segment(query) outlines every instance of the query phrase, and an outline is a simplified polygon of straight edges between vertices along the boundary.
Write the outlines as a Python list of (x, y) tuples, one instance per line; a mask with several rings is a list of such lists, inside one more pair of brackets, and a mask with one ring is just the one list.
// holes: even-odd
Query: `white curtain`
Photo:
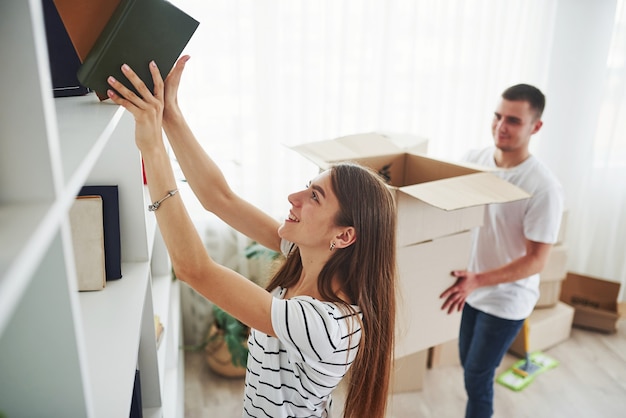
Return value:
[(500, 0), (349, 0), (176, 0), (177, 4), (201, 22), (187, 49), (191, 57), (183, 81), (181, 102), (193, 128), (209, 152), (222, 166), (238, 191), (275, 216), (284, 216), (288, 211), (287, 194), (303, 187), (317, 172), (317, 168), (286, 146), (363, 132), (384, 131), (429, 137), (431, 155), (456, 159), (469, 147), (491, 142), (489, 128), (492, 111), (499, 94), (508, 85), (519, 82), (533, 83), (542, 88), (546, 83), (551, 31), (556, 0), (533, 0), (504, 2)]
[[(576, 142), (581, 140), (591, 144), (591, 154), (579, 161), (585, 162), (578, 169), (584, 174), (579, 184), (572, 191), (575, 203), (572, 211), (574, 218), (570, 224), (572, 232), (570, 266), (573, 270), (622, 283), (621, 300), (623, 300), (626, 286), (626, 1), (620, 0), (617, 5), (613, 21), (608, 27), (612, 28), (610, 46), (600, 84), (601, 99), (593, 134), (588, 140), (584, 138), (575, 138)], [(583, 143), (580, 151), (590, 148)]]
[[(547, 93), (546, 123), (532, 150), (551, 164), (565, 185), (570, 211), (569, 227), (570, 267), (580, 272), (626, 282), (624, 239), (626, 235), (624, 169), (625, 126), (624, 17), (615, 39), (607, 83), (602, 94), (607, 61), (593, 41), (608, 43), (608, 38), (593, 33), (612, 30), (615, 0), (342, 0), (173, 0), (202, 23), (185, 51), (191, 55), (181, 87), (181, 103), (191, 125), (210, 155), (221, 165), (235, 190), (279, 219), (288, 211), (287, 194), (300, 189), (317, 173), (317, 168), (287, 146), (362, 132), (385, 131), (428, 137), (430, 155), (457, 160), (467, 149), (491, 143), (490, 124), (493, 108), (503, 88), (519, 82), (534, 84)], [(590, 83), (578, 77), (580, 70), (597, 63)], [(585, 103), (586, 112), (571, 111), (579, 103)], [(576, 125), (590, 122), (588, 133)], [(595, 19), (597, 25), (589, 30), (586, 21)]]

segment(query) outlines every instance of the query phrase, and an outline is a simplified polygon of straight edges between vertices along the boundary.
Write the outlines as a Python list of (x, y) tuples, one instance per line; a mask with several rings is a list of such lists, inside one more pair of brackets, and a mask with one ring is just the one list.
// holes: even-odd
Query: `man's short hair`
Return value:
[(536, 120), (541, 118), (545, 105), (545, 96), (539, 89), (531, 85), (525, 84), (517, 84), (506, 89), (502, 94), (502, 98), (511, 101), (525, 101), (529, 103), (531, 108), (536, 112)]

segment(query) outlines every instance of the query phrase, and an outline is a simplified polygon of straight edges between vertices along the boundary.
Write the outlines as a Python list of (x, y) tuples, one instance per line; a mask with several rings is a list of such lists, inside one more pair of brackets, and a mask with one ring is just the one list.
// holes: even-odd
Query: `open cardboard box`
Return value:
[[(390, 188), (394, 192), (398, 208), (398, 245), (409, 245), (460, 232), (482, 224), (484, 205), (492, 203), (504, 203), (531, 197), (528, 193), (491, 173), (475, 166), (449, 162), (425, 156), (423, 153), (426, 146), (424, 139), (415, 137), (416, 143), (412, 146), (400, 147), (392, 135), (373, 133), (346, 136), (332, 140), (303, 144), (291, 148), (316, 164), (322, 169), (326, 169), (336, 163), (347, 161), (353, 161), (373, 169), (386, 178)], [(404, 135), (402, 143), (406, 145), (408, 141)]]
[(620, 318), (617, 299), (619, 295), (621, 284), (617, 282), (613, 282), (589, 276), (568, 272), (566, 278), (562, 284), (560, 299), (575, 308), (573, 324), (578, 327), (613, 333), (617, 331), (617, 322)]
[(386, 179), (397, 203), (397, 235), (400, 297), (398, 313), (395, 357), (399, 358), (457, 338), (461, 313), (448, 314), (440, 309), (442, 301), (438, 296), (455, 281), (450, 271), (467, 267), (471, 242), (469, 230), (482, 224), (485, 204), (502, 203), (528, 198), (529, 194), (495, 175), (476, 166), (449, 162), (425, 156), (426, 142), (423, 138), (400, 135), (374, 133), (353, 135), (291, 147), (324, 170), (338, 162), (353, 161), (373, 169)]

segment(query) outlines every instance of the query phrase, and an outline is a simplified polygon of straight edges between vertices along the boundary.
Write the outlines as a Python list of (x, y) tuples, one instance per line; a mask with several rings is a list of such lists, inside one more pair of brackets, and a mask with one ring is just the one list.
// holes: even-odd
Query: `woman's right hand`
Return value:
[(163, 116), (163, 122), (167, 123), (182, 115), (177, 101), (178, 90), (181, 78), (186, 62), (190, 59), (190, 55), (184, 55), (178, 59), (175, 65), (165, 79), (164, 105)]

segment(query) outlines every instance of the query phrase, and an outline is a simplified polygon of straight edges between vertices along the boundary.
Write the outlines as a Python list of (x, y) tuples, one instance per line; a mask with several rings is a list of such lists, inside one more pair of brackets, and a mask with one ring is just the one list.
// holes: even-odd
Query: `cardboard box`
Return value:
[(461, 312), (448, 313), (440, 308), (445, 300), (439, 298), (440, 294), (455, 282), (455, 278), (449, 273), (453, 270), (466, 268), (469, 262), (471, 241), (471, 231), (460, 233), (423, 243), (398, 248), (397, 253), (399, 279), (397, 307), (395, 356), (401, 357), (416, 351), (420, 351), (458, 337), (461, 317)]
[(392, 393), (400, 393), (418, 391), (423, 389), (425, 373), (427, 368), (428, 350), (423, 350), (407, 356), (395, 358), (391, 377), (392, 385)]
[(569, 211), (566, 209), (564, 209), (561, 220), (560, 227), (557, 239), (556, 245), (565, 243), (567, 234), (567, 229), (569, 217)]
[(536, 309), (542, 309), (554, 307), (558, 303), (561, 291), (562, 280), (555, 280), (557, 281), (540, 282), (539, 289), (540, 295), (538, 300), (535, 306)]
[(539, 288), (540, 296), (535, 307), (541, 309), (555, 306), (559, 300), (561, 289), (561, 283), (565, 278), (567, 274), (567, 246), (563, 244), (557, 244), (552, 247), (549, 257), (543, 270), (540, 274), (540, 283)]
[(458, 338), (447, 342), (439, 344), (429, 349), (428, 368), (433, 368), (453, 366), (460, 366), (461, 362), (460, 362), (458, 342)]
[(557, 244), (552, 247), (544, 268), (540, 274), (540, 278), (541, 282), (558, 281), (565, 279), (567, 272), (567, 255), (568, 249), (566, 245), (562, 244)]
[(397, 137), (389, 134), (366, 133), (291, 147), (324, 170), (338, 162), (353, 161), (373, 169), (386, 179), (397, 203), (397, 234), (399, 277), (399, 296), (395, 357), (399, 358), (458, 337), (460, 313), (449, 315), (440, 309), (443, 302), (438, 295), (455, 282), (451, 270), (467, 268), (471, 243), (468, 231), (482, 224), (485, 204), (507, 202), (528, 198), (529, 194), (496, 176), (473, 165), (462, 165), (427, 157), (423, 153), (426, 147), (424, 139), (407, 136)]
[(409, 245), (471, 229), (482, 224), (484, 205), (491, 203), (502, 203), (529, 198), (529, 194), (515, 186), (486, 171), (482, 171), (475, 166), (458, 164), (427, 157), (417, 151), (423, 149), (423, 139), (416, 138), (417, 144), (409, 148), (400, 148), (390, 136), (374, 133), (344, 136), (337, 139), (299, 145), (291, 148), (318, 165), (322, 169), (327, 169), (335, 163), (346, 161), (353, 161), (372, 168), (388, 179), (388, 183), (396, 198), (398, 209), (398, 245)]
[[(558, 302), (556, 306), (552, 308), (534, 310), (529, 317), (529, 352), (541, 351), (554, 346), (568, 339), (570, 336), (574, 314), (574, 309), (570, 306), (562, 302)], [(510, 352), (521, 357), (525, 356), (523, 328), (509, 348)]]
[(563, 282), (562, 286), (560, 300), (576, 308), (573, 322), (575, 326), (609, 333), (613, 333), (617, 331), (617, 322), (620, 317), (618, 310), (618, 303), (617, 299), (619, 295), (621, 284), (616, 282), (609, 281), (589, 276), (580, 275), (569, 271), (566, 278)]

